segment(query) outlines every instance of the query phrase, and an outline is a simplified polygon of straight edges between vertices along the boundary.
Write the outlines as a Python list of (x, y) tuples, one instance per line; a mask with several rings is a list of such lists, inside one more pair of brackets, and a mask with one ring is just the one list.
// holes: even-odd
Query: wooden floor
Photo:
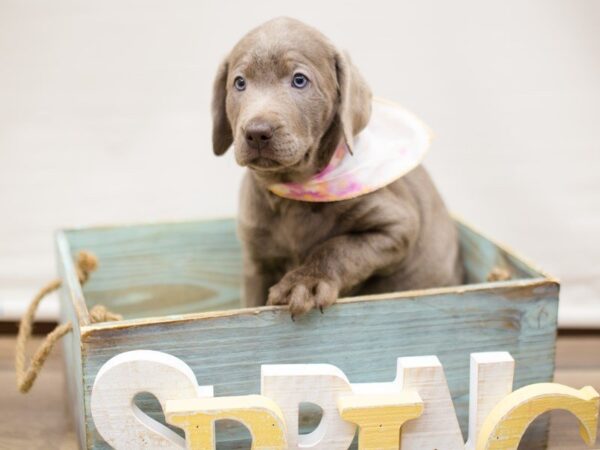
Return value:
[[(3, 335), (0, 339), (0, 450), (27, 449), (32, 450), (77, 449), (75, 437), (66, 409), (64, 377), (60, 351), (56, 351), (49, 359), (37, 383), (28, 395), (23, 395), (16, 392), (14, 376), (14, 337)], [(591, 385), (600, 391), (600, 335), (591, 336), (563, 336), (558, 338), (555, 381), (579, 388), (585, 385)], [(579, 436), (575, 418), (561, 412), (552, 414), (549, 450), (581, 450), (590, 448), (584, 445)], [(600, 450), (600, 441), (591, 448)], [(32, 342), (32, 348), (39, 342)]]

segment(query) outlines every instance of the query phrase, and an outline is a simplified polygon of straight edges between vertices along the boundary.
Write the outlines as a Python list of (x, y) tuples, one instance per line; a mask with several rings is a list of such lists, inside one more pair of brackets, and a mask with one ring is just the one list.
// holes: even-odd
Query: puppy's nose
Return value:
[(245, 136), (246, 141), (248, 145), (252, 148), (257, 149), (261, 149), (267, 146), (269, 142), (273, 135), (273, 129), (268, 123), (264, 122), (255, 122), (250, 124), (246, 127)]

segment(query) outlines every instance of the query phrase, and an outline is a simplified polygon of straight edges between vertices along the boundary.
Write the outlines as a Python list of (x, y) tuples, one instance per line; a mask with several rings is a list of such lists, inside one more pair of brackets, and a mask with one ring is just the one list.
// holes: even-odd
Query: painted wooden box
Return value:
[[(60, 275), (64, 281), (61, 293), (62, 321), (73, 320), (75, 331), (64, 338), (69, 393), (81, 448), (109, 448), (96, 431), (90, 412), (90, 394), (98, 370), (108, 359), (124, 351), (144, 349), (166, 352), (184, 360), (193, 370), (200, 385), (214, 385), (215, 396), (260, 393), (260, 365), (270, 363), (330, 363), (342, 369), (352, 383), (391, 381), (395, 376), (397, 356), (437, 355), (443, 365), (464, 435), (468, 420), (469, 360), (470, 352), (509, 351), (516, 360), (515, 389), (532, 383), (549, 381), (553, 378), (559, 283), (459, 221), (464, 262), (469, 278), (463, 286), (342, 299), (323, 314), (313, 312), (292, 323), (289, 313), (282, 307), (241, 308), (241, 251), (236, 237), (234, 219), (180, 223), (68, 230), (57, 233), (57, 247)], [(233, 422), (217, 423), (218, 448), (249, 448), (249, 435)], [(101, 265), (82, 289), (72, 260), (79, 250), (90, 250), (97, 255)], [(92, 324), (87, 311), (97, 303), (125, 316), (123, 321)], [(135, 403), (157, 420), (163, 420), (159, 403), (150, 395), (140, 395)], [(544, 448), (544, 420), (536, 422), (538, 430), (530, 433), (536, 448)], [(306, 409), (299, 422), (307, 429), (318, 424), (318, 413)], [(507, 281), (486, 282), (493, 268), (501, 268), (511, 274)]]

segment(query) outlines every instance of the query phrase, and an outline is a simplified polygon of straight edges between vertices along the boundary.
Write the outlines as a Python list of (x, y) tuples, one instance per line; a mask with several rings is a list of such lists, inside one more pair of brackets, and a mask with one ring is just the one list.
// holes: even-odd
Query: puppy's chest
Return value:
[[(321, 205), (286, 200), (283, 204), (279, 204), (272, 208), (266, 216), (268, 222), (269, 250), (276, 256), (283, 257), (297, 262), (303, 259), (312, 248), (329, 238), (336, 227), (335, 216), (326, 213)], [(267, 248), (255, 248), (259, 252), (265, 252)], [(256, 223), (255, 225), (264, 228), (265, 224)]]

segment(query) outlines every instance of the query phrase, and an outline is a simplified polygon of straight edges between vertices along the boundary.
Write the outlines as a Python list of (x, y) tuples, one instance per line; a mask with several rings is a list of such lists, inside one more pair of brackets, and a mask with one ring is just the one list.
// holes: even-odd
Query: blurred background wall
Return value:
[[(560, 323), (568, 327), (600, 327), (600, 0), (326, 1), (190, 1), (125, 0), (83, 1), (0, 0), (0, 319), (18, 316), (38, 286), (55, 275), (52, 232), (62, 227), (202, 218), (235, 214), (241, 171), (230, 154), (216, 159), (211, 151), (209, 106), (213, 74), (222, 57), (247, 30), (274, 16), (289, 15), (313, 24), (350, 53), (378, 96), (388, 97), (412, 109), (432, 127), (437, 137), (426, 163), (452, 211), (532, 259), (563, 282)], [(50, 303), (41, 313), (46, 318), (55, 314), (56, 307)]]

